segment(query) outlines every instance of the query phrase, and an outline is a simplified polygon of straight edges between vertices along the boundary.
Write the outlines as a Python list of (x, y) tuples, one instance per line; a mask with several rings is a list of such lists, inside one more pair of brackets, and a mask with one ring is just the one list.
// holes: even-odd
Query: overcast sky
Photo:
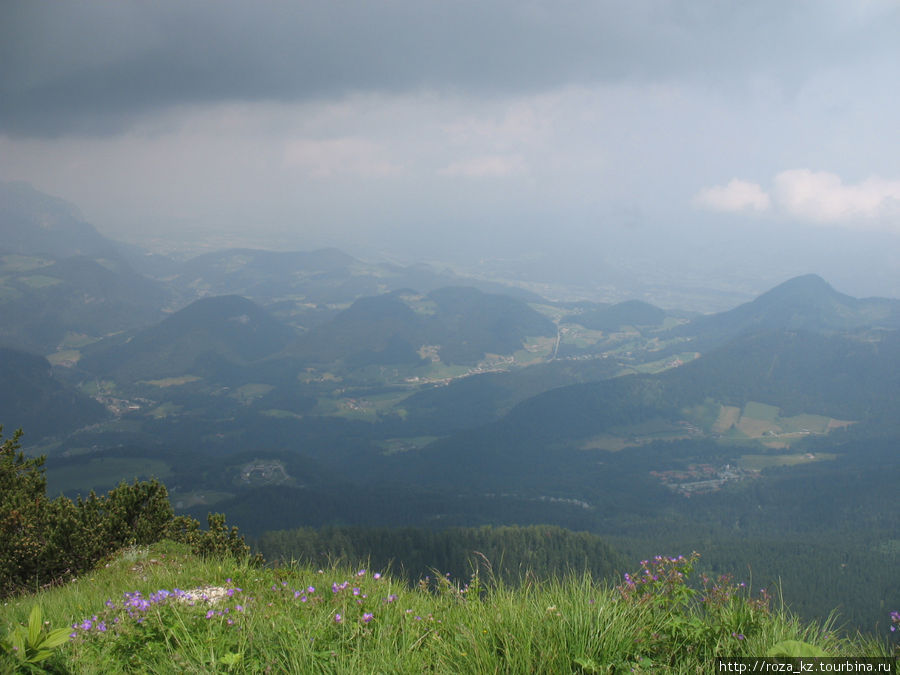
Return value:
[(507, 0), (263, 1), (43, 2), (4, 0), (0, 5), (0, 180), (20, 180), (72, 202), (104, 233), (127, 241), (233, 241), (299, 249), (336, 244), (358, 255), (438, 259), (518, 258), (546, 254), (594, 262), (599, 281), (605, 265), (636, 273), (653, 268), (711, 283), (728, 275), (759, 276), (761, 286), (796, 273), (818, 272), (846, 293), (900, 295), (900, 0), (826, 0), (552, 1)]

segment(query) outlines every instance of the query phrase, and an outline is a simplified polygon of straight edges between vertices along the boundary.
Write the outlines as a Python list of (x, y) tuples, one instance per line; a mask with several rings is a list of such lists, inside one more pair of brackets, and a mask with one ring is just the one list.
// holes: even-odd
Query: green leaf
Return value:
[(577, 657), (572, 660), (583, 670), (588, 673), (597, 674), (601, 673), (600, 667), (591, 657)]
[(52, 651), (42, 649), (27, 659), (29, 663), (38, 663), (44, 661), (52, 655)]
[(223, 656), (218, 659), (218, 662), (224, 665), (232, 666), (236, 664), (241, 662), (243, 655), (241, 651), (236, 653), (230, 653)]
[(39, 644), (39, 640), (42, 626), (42, 613), (39, 605), (33, 605), (29, 618), (28, 627), (28, 645), (35, 647)]
[(60, 628), (51, 632), (46, 636), (41, 645), (43, 648), (52, 649), (64, 644), (69, 641), (70, 629), (64, 628)]

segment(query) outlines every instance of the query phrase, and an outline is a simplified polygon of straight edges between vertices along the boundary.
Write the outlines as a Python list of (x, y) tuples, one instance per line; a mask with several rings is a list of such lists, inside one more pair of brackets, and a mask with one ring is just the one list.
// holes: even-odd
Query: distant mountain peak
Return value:
[(896, 329), (900, 323), (900, 301), (880, 298), (858, 299), (835, 290), (827, 281), (815, 274), (807, 274), (787, 280), (751, 301), (726, 312), (698, 318), (679, 330), (681, 334), (691, 334), (698, 337), (700, 346), (709, 347), (724, 342), (746, 331), (763, 331), (802, 330), (826, 334), (867, 328)]
[(761, 295), (758, 299), (769, 297), (793, 295), (798, 296), (823, 295), (839, 295), (846, 298), (850, 297), (839, 293), (824, 279), (820, 275), (812, 274), (801, 275), (788, 280)]
[(81, 254), (88, 255), (109, 255), (116, 246), (84, 220), (76, 207), (62, 199), (48, 195), (23, 182), (0, 182), (0, 229), (3, 233), (0, 249), (6, 252), (24, 255), (48, 256), (58, 258)]

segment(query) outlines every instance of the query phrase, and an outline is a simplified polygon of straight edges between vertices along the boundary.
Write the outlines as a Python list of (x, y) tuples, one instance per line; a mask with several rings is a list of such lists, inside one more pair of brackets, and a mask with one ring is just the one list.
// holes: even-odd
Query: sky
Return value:
[(363, 258), (444, 261), (592, 287), (626, 287), (650, 293), (674, 285), (757, 293), (795, 274), (816, 272), (848, 294), (900, 296), (900, 0), (689, 0), (574, 1), (476, 0), (291, 1), (177, 0), (60, 3), (4, 0), (0, 13), (0, 180), (18, 180), (70, 201), (105, 235), (163, 250), (234, 245), (303, 250), (335, 245)]

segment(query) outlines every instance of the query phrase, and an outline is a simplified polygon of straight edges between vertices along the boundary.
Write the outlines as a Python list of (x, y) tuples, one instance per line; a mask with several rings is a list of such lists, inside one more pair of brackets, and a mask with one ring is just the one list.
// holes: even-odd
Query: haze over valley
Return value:
[(844, 628), (885, 635), (888, 612), (900, 606), (900, 521), (896, 514), (900, 437), (900, 169), (895, 142), (900, 16), (896, 3), (575, 3), (388, 3), (379, 9), (334, 3), (176, 3), (45, 6), (14, 0), (0, 14), (0, 181), (0, 421), (5, 439), (21, 426), (27, 456), (46, 456), (47, 494), (75, 497), (137, 479), (160, 479), (176, 512), (199, 518), (221, 511), (269, 559), (373, 559), (414, 581), (441, 565), (464, 577), (475, 550), (495, 556), (498, 574), (514, 582), (526, 571), (549, 575), (583, 567), (610, 579), (650, 555), (700, 553), (704, 571), (779, 587), (789, 608), (821, 620), (837, 607)]

